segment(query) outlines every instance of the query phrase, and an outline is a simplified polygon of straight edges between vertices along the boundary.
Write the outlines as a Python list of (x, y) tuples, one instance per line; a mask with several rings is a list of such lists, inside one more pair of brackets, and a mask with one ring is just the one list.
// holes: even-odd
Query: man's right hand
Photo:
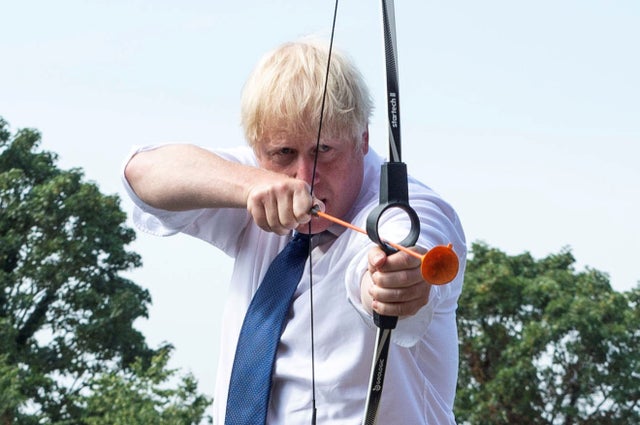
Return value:
[(285, 176), (282, 180), (278, 180), (254, 186), (250, 190), (247, 197), (247, 209), (258, 226), (264, 230), (283, 235), (300, 226), (309, 222), (312, 218), (310, 212), (315, 200), (310, 196), (310, 187), (305, 181)]

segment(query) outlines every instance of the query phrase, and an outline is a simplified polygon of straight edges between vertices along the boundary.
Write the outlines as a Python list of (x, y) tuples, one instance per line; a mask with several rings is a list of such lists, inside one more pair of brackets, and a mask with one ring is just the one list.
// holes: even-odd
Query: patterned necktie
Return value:
[(225, 418), (225, 425), (256, 425), (265, 423), (271, 384), (271, 376), (277, 347), (291, 302), (292, 297), (302, 275), (309, 250), (309, 235), (297, 233), (273, 261), (269, 267), (263, 280), (253, 298), (246, 314), (240, 333), (231, 376)]

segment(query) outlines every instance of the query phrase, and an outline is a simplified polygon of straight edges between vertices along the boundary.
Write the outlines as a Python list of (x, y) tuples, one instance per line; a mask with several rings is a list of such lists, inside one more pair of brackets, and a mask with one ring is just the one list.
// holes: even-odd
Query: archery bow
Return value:
[[(420, 224), (417, 214), (409, 204), (408, 199), (408, 185), (406, 165), (401, 160), (400, 115), (398, 70), (397, 63), (397, 45), (395, 29), (395, 23), (394, 4), (393, 0), (381, 0), (386, 69), (388, 126), (389, 132), (389, 146), (390, 160), (381, 166), (379, 205), (368, 215), (366, 226), (369, 238), (380, 246), (388, 255), (397, 251), (381, 239), (378, 232), (379, 221), (384, 212), (392, 208), (399, 208), (405, 211), (410, 220), (411, 227), (408, 235), (399, 245), (412, 246), (417, 242), (420, 232)], [(396, 326), (398, 318), (394, 316), (384, 316), (374, 312), (374, 321), (378, 328), (376, 338), (369, 387), (363, 419), (363, 425), (375, 425), (377, 413), (381, 397), (388, 360), (388, 356), (391, 339), (391, 332)]]
[[(418, 216), (414, 209), (409, 205), (407, 168), (401, 159), (399, 84), (398, 75), (394, 4), (394, 0), (381, 0), (387, 83), (387, 102), (390, 160), (381, 165), (379, 204), (367, 217), (366, 233), (372, 241), (379, 245), (387, 255), (401, 250), (411, 255), (419, 255), (405, 249), (416, 244), (420, 234), (420, 224)], [(398, 317), (381, 315), (373, 311), (374, 322), (378, 328), (376, 338), (368, 391), (362, 425), (375, 425), (386, 371), (392, 331), (396, 326)], [(444, 284), (454, 279), (458, 270), (458, 259), (450, 246), (437, 246), (421, 257), (421, 271), (425, 280), (433, 284)], [(411, 225), (407, 236), (398, 245), (381, 238), (378, 231), (379, 222), (383, 214), (392, 208), (399, 208), (407, 214)], [(311, 195), (313, 195), (313, 183), (315, 179), (318, 149), (320, 142), (322, 124), (338, 6), (338, 0), (336, 0), (333, 18), (325, 81), (316, 146), (316, 155), (311, 186)], [(311, 212), (316, 215), (361, 232), (365, 231), (327, 214), (314, 207)], [(314, 377), (312, 377), (313, 407), (312, 424), (315, 424), (316, 414)], [(311, 311), (312, 365), (313, 370), (313, 315)], [(313, 309), (313, 297), (311, 289), (310, 296)], [(308, 257), (311, 263), (311, 247)]]

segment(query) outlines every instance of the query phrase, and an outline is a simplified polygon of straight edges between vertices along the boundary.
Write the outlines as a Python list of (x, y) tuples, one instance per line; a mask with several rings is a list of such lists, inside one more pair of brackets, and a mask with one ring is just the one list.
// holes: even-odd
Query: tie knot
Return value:
[(301, 233), (299, 232), (295, 234), (292, 240), (292, 242), (306, 243), (307, 244), (309, 243), (311, 236), (311, 235), (305, 233)]

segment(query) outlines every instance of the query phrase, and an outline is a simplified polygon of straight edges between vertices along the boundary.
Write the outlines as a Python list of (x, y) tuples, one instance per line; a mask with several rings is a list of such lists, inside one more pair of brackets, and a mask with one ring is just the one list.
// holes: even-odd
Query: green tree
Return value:
[(147, 316), (150, 297), (147, 291), (122, 276), (122, 272), (140, 266), (140, 257), (125, 247), (136, 238), (134, 231), (125, 225), (126, 215), (120, 208), (118, 196), (103, 196), (95, 184), (85, 181), (80, 169), (62, 170), (57, 167), (55, 154), (38, 150), (41, 135), (33, 129), (22, 129), (12, 134), (6, 121), (0, 120), (0, 425), (18, 424), (79, 423), (77, 419), (86, 416), (86, 406), (79, 402), (97, 381), (119, 370), (142, 372), (151, 365), (155, 354), (168, 351), (168, 346), (155, 351), (147, 346), (144, 336), (132, 325), (136, 319)]
[[(203, 418), (205, 410), (211, 403), (210, 399), (197, 393), (197, 383), (192, 375), (183, 376), (177, 385), (169, 381), (175, 378), (176, 370), (168, 369), (169, 349), (159, 351), (152, 361), (150, 367), (146, 367), (139, 361), (134, 363), (129, 371), (114, 371), (91, 380), (90, 384), (91, 392), (89, 396), (80, 397), (78, 403), (86, 407), (82, 421), (82, 425), (160, 425), (199, 424)], [(207, 417), (210, 423), (212, 418)]]
[(461, 366), (455, 410), (460, 424), (640, 424), (640, 286), (622, 294), (611, 289), (607, 275), (591, 269), (577, 273), (574, 268), (575, 260), (569, 249), (536, 261), (529, 253), (513, 256), (476, 242), (472, 247), (472, 258), (469, 262), (459, 310), (459, 326)]
[(19, 406), (25, 401), (20, 391), (19, 370), (17, 366), (8, 364), (6, 356), (2, 355), (0, 358), (0, 424), (5, 425), (11, 424), (13, 418), (18, 410)]

